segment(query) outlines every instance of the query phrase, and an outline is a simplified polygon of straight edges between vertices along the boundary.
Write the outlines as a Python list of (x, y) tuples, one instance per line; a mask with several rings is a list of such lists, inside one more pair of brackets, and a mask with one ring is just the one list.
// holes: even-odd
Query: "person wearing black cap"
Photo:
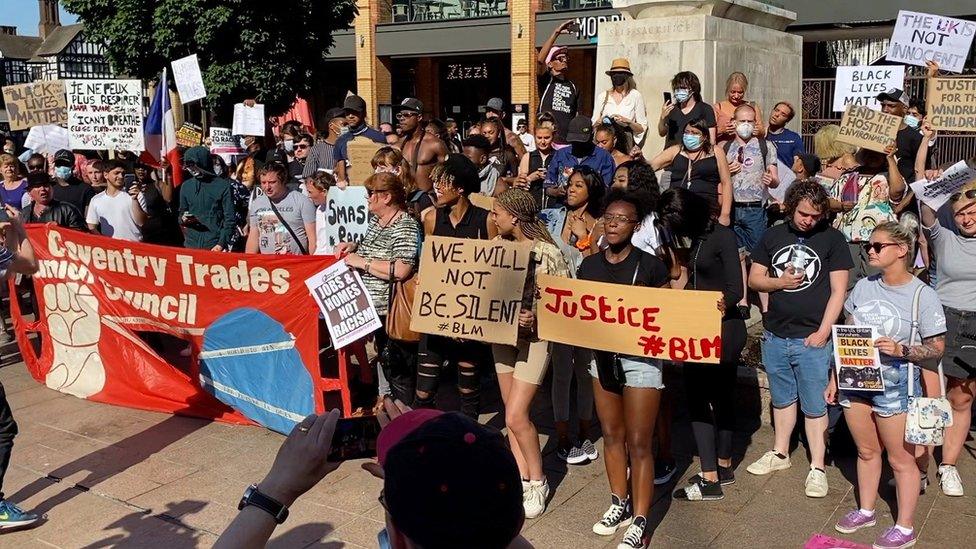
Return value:
[(915, 163), (917, 154), (922, 142), (922, 135), (918, 130), (907, 125), (904, 118), (910, 105), (910, 101), (907, 93), (900, 89), (896, 88), (885, 91), (877, 96), (882, 112), (899, 117), (901, 121), (896, 138), (896, 153), (898, 170), (904, 180), (910, 182), (915, 180)]
[(404, 158), (408, 161), (418, 189), (428, 193), (432, 188), (432, 183), (430, 175), (434, 165), (446, 159), (448, 152), (446, 143), (439, 138), (426, 132), (422, 102), (415, 98), (404, 98), (396, 108), (396, 117), (402, 136), (397, 145), (403, 153)]
[(34, 172), (27, 175), (27, 190), (31, 199), (30, 205), (22, 211), (21, 217), (24, 223), (54, 223), (60, 227), (87, 232), (83, 217), (77, 208), (70, 203), (59, 201), (53, 197), (53, 180), (46, 172)]
[(600, 175), (605, 185), (609, 187), (612, 180), (615, 167), (613, 157), (603, 149), (596, 146), (593, 140), (593, 129), (589, 118), (581, 115), (574, 118), (569, 124), (566, 138), (572, 146), (556, 150), (548, 167), (545, 185), (549, 196), (559, 198), (565, 196), (569, 177), (575, 168), (582, 165), (588, 166)]
[(312, 164), (316, 166), (316, 169), (322, 169), (332, 171), (335, 169), (336, 162), (335, 153), (338, 139), (349, 131), (344, 109), (336, 107), (327, 111), (325, 116), (328, 132), (328, 134), (324, 140), (315, 144), (310, 152), (313, 159)]
[(348, 159), (347, 145), (353, 138), (362, 137), (371, 140), (376, 143), (387, 144), (386, 137), (383, 133), (365, 123), (366, 115), (366, 103), (364, 99), (356, 95), (350, 95), (345, 98), (343, 105), (346, 123), (348, 130), (337, 139), (334, 153), (336, 178), (341, 186), (349, 182), (346, 173), (346, 163)]
[(514, 150), (519, 160), (527, 151), (527, 150), (519, 135), (504, 126), (506, 115), (505, 102), (500, 98), (494, 97), (489, 99), (485, 106), (485, 119), (497, 119), (501, 121), (504, 130), (506, 143)]
[(54, 156), (54, 169), (55, 185), (53, 189), (53, 196), (57, 200), (71, 204), (81, 212), (85, 212), (91, 200), (97, 193), (93, 188), (74, 175), (75, 155), (69, 150), (63, 149), (57, 151)]
[[(495, 237), (497, 230), (495, 224), (489, 222), (489, 211), (473, 205), (468, 198), (470, 194), (479, 192), (481, 185), (475, 165), (463, 155), (450, 154), (445, 161), (435, 166), (432, 174), (435, 208), (427, 210), (422, 221), (425, 235), (487, 240)], [(459, 340), (438, 336), (423, 334), (420, 339), (415, 405), (419, 407), (434, 408), (439, 385), (441, 368), (445, 361), (456, 363), (459, 371), (458, 380), (462, 413), (477, 419), (480, 404), (480, 374), (477, 367), (493, 363), (490, 348), (484, 343), (468, 340)]]

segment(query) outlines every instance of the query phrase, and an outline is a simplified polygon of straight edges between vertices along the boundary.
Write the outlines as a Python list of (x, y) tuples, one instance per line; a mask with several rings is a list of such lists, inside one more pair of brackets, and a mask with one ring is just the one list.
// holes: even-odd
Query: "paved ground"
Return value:
[[(0, 378), (21, 428), (3, 489), (11, 499), (48, 515), (48, 521), (35, 529), (0, 535), (0, 547), (165, 547), (169, 549), (210, 546), (236, 513), (236, 504), (246, 484), (262, 479), (283, 437), (260, 428), (229, 425), (91, 403), (50, 390), (36, 383), (18, 362), (0, 368)], [(722, 501), (710, 503), (671, 502), (669, 487), (655, 495), (653, 547), (800, 547), (813, 532), (831, 533), (836, 518), (853, 507), (853, 457), (841, 434), (836, 434), (833, 451), (841, 455), (828, 470), (830, 493), (824, 500), (803, 497), (802, 484), (808, 465), (802, 446), (793, 452), (794, 468), (765, 477), (753, 477), (738, 467), (738, 480)], [(383, 512), (376, 499), (381, 484), (350, 461), (296, 503), (286, 524), (275, 533), (273, 547), (376, 547), (376, 532), (382, 528)], [(527, 523), (523, 534), (538, 547), (578, 549), (615, 546), (616, 541), (595, 536), (589, 529), (607, 507), (608, 493), (602, 461), (569, 469), (555, 460), (550, 443), (545, 461), (554, 494), (546, 514)], [(971, 547), (971, 533), (976, 531), (976, 447), (971, 440), (960, 468), (970, 496), (948, 499), (935, 488), (922, 497), (916, 519), (921, 532), (919, 547)], [(759, 423), (758, 388), (750, 388), (739, 398), (748, 414), (736, 439), (741, 461), (751, 462), (771, 444), (772, 429)], [(696, 471), (691, 464), (693, 448), (678, 405), (674, 446), (682, 479)], [(535, 415), (543, 433), (552, 433), (546, 386), (537, 402)], [(879, 522), (887, 527), (892, 521), (893, 490), (884, 488)], [(880, 527), (851, 538), (869, 543)], [(485, 421), (498, 422), (496, 414), (487, 414)]]

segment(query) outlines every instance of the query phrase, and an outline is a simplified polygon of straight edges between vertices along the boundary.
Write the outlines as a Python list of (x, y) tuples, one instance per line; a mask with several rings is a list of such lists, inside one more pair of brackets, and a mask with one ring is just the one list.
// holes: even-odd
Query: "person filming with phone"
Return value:
[(537, 60), (539, 64), (546, 66), (546, 70), (538, 76), (539, 98), (540, 102), (538, 112), (552, 114), (556, 127), (557, 143), (565, 143), (570, 121), (577, 116), (580, 93), (576, 86), (567, 76), (569, 69), (569, 60), (568, 49), (564, 46), (556, 46), (555, 43), (560, 35), (577, 33), (579, 26), (574, 20), (568, 20), (556, 28), (541, 48)]
[(142, 227), (148, 218), (146, 200), (134, 177), (126, 178), (126, 166), (122, 161), (113, 160), (106, 163), (105, 175), (107, 184), (105, 190), (92, 198), (86, 216), (87, 227), (93, 232), (117, 239), (141, 242), (143, 238)]

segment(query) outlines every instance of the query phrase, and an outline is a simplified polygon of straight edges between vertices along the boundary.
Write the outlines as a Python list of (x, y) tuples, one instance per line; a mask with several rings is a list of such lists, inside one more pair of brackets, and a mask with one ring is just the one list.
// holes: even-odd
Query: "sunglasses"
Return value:
[(305, 144), (301, 144), (299, 145), (295, 145), (294, 148), (300, 150), (308, 149), (309, 147), (309, 145)]
[(401, 111), (396, 114), (396, 118), (398, 119), (402, 119), (407, 118), (418, 116), (418, 113), (410, 111)]
[(867, 254), (868, 253), (873, 250), (876, 254), (880, 254), (882, 250), (890, 246), (897, 246), (900, 244), (894, 243), (886, 243), (876, 242), (874, 243), (866, 242), (861, 244)]
[(367, 188), (367, 197), (371, 197), (375, 194), (387, 192), (389, 192), (389, 189), (373, 189)]
[(968, 200), (976, 199), (976, 189), (972, 189), (962, 192), (955, 193), (950, 196), (950, 202), (954, 203), (964, 198)]
[(29, 171), (41, 171), (45, 168), (44, 167), (43, 165), (28, 165), (27, 167)]

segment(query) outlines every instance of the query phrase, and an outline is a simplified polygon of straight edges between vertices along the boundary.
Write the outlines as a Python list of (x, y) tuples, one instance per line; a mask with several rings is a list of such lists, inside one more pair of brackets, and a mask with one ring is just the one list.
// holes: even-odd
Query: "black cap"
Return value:
[(572, 119), (569, 124), (566, 138), (568, 142), (588, 142), (592, 141), (592, 123), (589, 117), (580, 115)]
[(75, 157), (72, 151), (65, 149), (61, 149), (56, 152), (54, 156), (54, 166), (68, 166), (73, 167), (75, 163)]
[(476, 134), (468, 137), (462, 141), (462, 147), (471, 147), (483, 150), (489, 153), (492, 149), (492, 144), (484, 135)]
[(397, 112), (405, 110), (421, 113), (423, 112), (423, 103), (419, 99), (408, 97), (403, 99), (399, 105), (395, 109)]
[(521, 479), (513, 456), (500, 432), (456, 412), (450, 412), (427, 420), (392, 446), (386, 454), (384, 465), (384, 498), (393, 526), (420, 547), (507, 547), (518, 534), (524, 522)]
[(343, 118), (345, 115), (345, 109), (340, 107), (337, 107), (330, 109), (326, 112), (325, 117), (326, 122), (330, 121), (336, 118)]
[(366, 103), (364, 99), (356, 95), (351, 95), (346, 97), (343, 103), (343, 111), (352, 111), (361, 115), (366, 115)]
[(500, 113), (505, 112), (505, 104), (502, 99), (497, 97), (493, 97), (488, 100), (485, 106), (486, 110), (495, 111), (493, 112)]
[(463, 194), (469, 194), (473, 192), (479, 192), (481, 189), (481, 183), (477, 168), (472, 161), (462, 154), (453, 153), (448, 155), (447, 159), (442, 163), (443, 169), (442, 176), (452, 178), (453, 180), (452, 185), (456, 188), (461, 189)]
[(795, 154), (800, 160), (809, 178), (814, 176), (821, 170), (821, 162), (819, 157), (814, 154), (805, 152), (802, 152)]
[(27, 182), (27, 188), (30, 189), (43, 186), (51, 186), (53, 183), (51, 177), (48, 173), (41, 171), (43, 172), (33, 172), (28, 174), (26, 178)]
[(906, 107), (910, 106), (909, 96), (902, 90), (897, 88), (893, 88), (879, 94), (876, 98), (879, 102), (884, 100), (901, 103)]

